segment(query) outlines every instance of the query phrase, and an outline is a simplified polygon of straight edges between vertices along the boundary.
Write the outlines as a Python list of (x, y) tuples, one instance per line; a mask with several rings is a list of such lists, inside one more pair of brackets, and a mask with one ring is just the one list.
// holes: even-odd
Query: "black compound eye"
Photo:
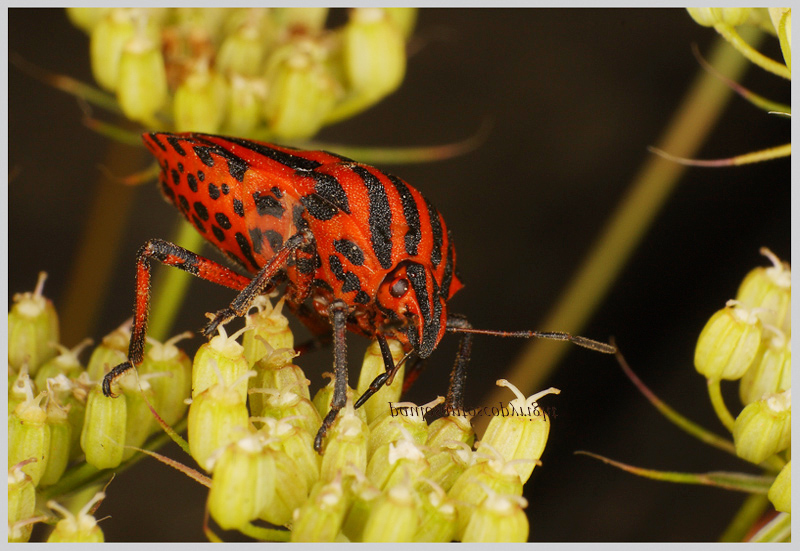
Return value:
[(396, 298), (400, 298), (404, 296), (408, 290), (409, 284), (408, 280), (404, 278), (399, 279), (393, 283), (390, 289), (390, 294)]

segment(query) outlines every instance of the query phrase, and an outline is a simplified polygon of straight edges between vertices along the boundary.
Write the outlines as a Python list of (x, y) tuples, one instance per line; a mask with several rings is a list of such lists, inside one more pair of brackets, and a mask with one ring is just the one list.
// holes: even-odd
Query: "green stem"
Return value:
[[(156, 285), (153, 285), (155, 289), (148, 329), (148, 336), (160, 341), (164, 340), (168, 337), (188, 289), (191, 279), (189, 274), (180, 270), (170, 268), (162, 271)], [(188, 250), (197, 252), (201, 250), (204, 240), (194, 227), (186, 221), (181, 219), (173, 240), (174, 243)]]
[(787, 513), (780, 513), (756, 533), (749, 541), (752, 542), (786, 542), (791, 540), (791, 515)]
[(741, 542), (758, 519), (760, 519), (769, 502), (767, 496), (762, 494), (752, 494), (745, 499), (742, 505), (728, 526), (720, 537), (719, 542)]
[(273, 529), (256, 526), (252, 524), (248, 524), (238, 529), (240, 532), (253, 538), (260, 541), (270, 541), (274, 542), (283, 541), (289, 541), (291, 533), (287, 530)]
[(733, 430), (735, 420), (725, 405), (721, 392), (720, 380), (708, 380), (708, 390), (710, 399), (715, 412), (722, 423), (731, 433)]
[(734, 28), (729, 25), (722, 23), (715, 25), (715, 30), (722, 36), (745, 57), (753, 63), (767, 71), (786, 79), (791, 80), (791, 74), (786, 65), (780, 63), (762, 54), (745, 41)]

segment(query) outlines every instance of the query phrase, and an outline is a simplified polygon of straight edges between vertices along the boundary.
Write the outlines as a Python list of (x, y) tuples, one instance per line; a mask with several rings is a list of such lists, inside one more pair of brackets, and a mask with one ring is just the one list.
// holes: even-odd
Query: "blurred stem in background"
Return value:
[[(650, 156), (632, 182), (630, 188), (555, 305), (537, 328), (543, 330), (559, 330), (576, 334), (580, 332), (616, 279), (678, 182), (686, 167), (656, 156)], [(693, 157), (715, 125), (732, 95), (732, 90), (702, 68), (658, 143), (657, 147), (680, 157)], [(503, 376), (514, 381), (525, 394), (540, 388), (569, 348), (562, 343), (534, 339), (525, 348), (518, 359)], [(718, 38), (709, 56), (709, 64), (732, 80), (737, 82), (751, 63), (722, 38)], [(742, 27), (740, 31), (743, 38), (756, 48), (764, 34), (757, 29)], [(503, 399), (499, 392), (493, 391), (483, 399), (483, 404), (492, 404)], [(480, 436), (488, 419), (476, 418), (476, 431)], [(610, 326), (609, 331), (613, 335), (614, 328)]]

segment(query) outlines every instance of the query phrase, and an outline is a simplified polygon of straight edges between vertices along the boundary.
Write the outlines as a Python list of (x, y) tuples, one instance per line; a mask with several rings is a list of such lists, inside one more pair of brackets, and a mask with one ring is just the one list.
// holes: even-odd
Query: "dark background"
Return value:
[[(467, 286), (451, 301), (451, 310), (466, 314), (476, 327), (502, 329), (560, 329), (537, 326), (575, 269), (670, 119), (698, 69), (690, 44), (706, 53), (716, 33), (697, 26), (682, 9), (433, 9), (420, 12), (416, 36), (424, 45), (410, 60), (403, 88), (377, 106), (352, 120), (324, 129), (319, 140), (362, 145), (430, 145), (460, 140), (474, 133), (488, 116), (494, 124), (482, 147), (460, 158), (414, 166), (382, 166), (416, 186), (441, 210), (456, 240), (459, 268)], [(688, 416), (722, 435), (724, 430), (711, 412), (703, 379), (692, 368), (695, 340), (706, 320), (731, 297), (748, 269), (767, 263), (757, 252), (762, 245), (790, 261), (789, 160), (738, 168), (689, 170), (583, 334), (603, 340), (613, 334), (631, 365), (659, 396)], [(743, 494), (639, 479), (573, 451), (587, 450), (644, 467), (688, 472), (747, 469), (745, 464), (699, 443), (664, 421), (623, 376), (612, 358), (572, 348), (551, 383), (563, 392), (542, 402), (557, 409), (543, 463), (526, 487), (534, 541), (714, 541), (742, 502)], [(109, 141), (82, 126), (77, 100), (9, 68), (9, 169), (18, 173), (9, 184), (9, 294), (32, 289), (40, 269), (50, 273), (45, 292), (59, 306)], [(97, 516), (112, 515), (101, 524), (109, 541), (203, 541), (201, 526), (205, 489), (149, 458), (115, 479)], [(10, 9), (9, 49), (41, 67), (91, 82), (87, 37), (69, 24), (63, 10)], [(96, 341), (131, 314), (135, 250), (149, 237), (169, 237), (177, 215), (151, 184), (136, 189), (131, 221), (117, 246), (113, 287), (92, 336)], [(789, 142), (789, 121), (764, 114), (737, 97), (697, 157), (724, 157)], [(474, 403), (520, 352), (525, 342), (478, 337), (475, 344), (467, 400)], [(175, 331), (200, 328), (204, 311), (215, 311), (233, 298), (230, 292), (196, 280)], [(410, 399), (423, 403), (444, 391), (457, 340), (449, 336), (434, 355)], [(768, 97), (789, 102), (789, 83), (752, 67), (743, 84)], [(313, 385), (330, 363), (329, 350), (302, 359)], [(354, 362), (363, 351), (363, 339), (350, 337)], [(777, 40), (767, 40), (766, 53), (780, 59)], [(130, 155), (141, 155), (141, 169), (149, 162), (142, 148), (130, 148)]]

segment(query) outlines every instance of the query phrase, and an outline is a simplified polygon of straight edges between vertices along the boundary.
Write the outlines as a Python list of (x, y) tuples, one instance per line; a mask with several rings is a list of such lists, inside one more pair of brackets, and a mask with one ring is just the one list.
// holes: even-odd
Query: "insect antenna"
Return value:
[(540, 338), (554, 340), (569, 341), (576, 345), (605, 354), (612, 354), (616, 353), (616, 348), (612, 345), (604, 343), (580, 336), (574, 336), (566, 332), (550, 331), (552, 332), (538, 331), (511, 331), (489, 330), (461, 327), (454, 325), (448, 325), (446, 329), (450, 332), (488, 335), (500, 337), (529, 338)]

